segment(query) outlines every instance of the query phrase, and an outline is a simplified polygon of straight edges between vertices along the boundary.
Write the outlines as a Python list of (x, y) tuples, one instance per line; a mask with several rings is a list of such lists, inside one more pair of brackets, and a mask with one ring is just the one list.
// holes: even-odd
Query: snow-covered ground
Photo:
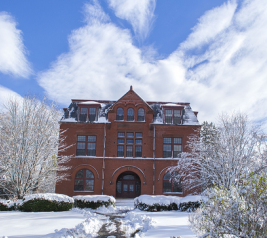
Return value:
[(188, 219), (188, 212), (174, 211), (151, 212), (148, 212), (137, 210), (136, 209), (135, 213), (138, 214), (146, 215), (152, 218), (155, 222), (154, 227), (153, 227), (146, 232), (144, 232), (144, 237), (157, 238), (157, 237), (164, 238), (177, 237), (181, 236), (183, 238), (194, 238), (198, 237), (190, 230)]
[[(69, 234), (77, 229), (86, 231), (86, 226), (93, 226), (100, 225), (107, 221), (102, 215), (96, 215), (89, 211), (83, 213), (83, 211), (78, 209), (72, 209), (74, 210), (63, 212), (32, 212), (30, 213), (14, 211), (10, 212), (0, 212), (0, 237), (6, 236), (9, 238), (55, 238), (64, 237), (63, 234)], [(188, 212), (173, 211), (153, 212), (148, 212), (137, 210), (133, 210), (128, 213), (123, 221), (122, 228), (129, 234), (128, 230), (134, 230), (134, 228), (140, 228), (144, 230), (140, 235), (144, 237), (149, 237), (153, 238), (160, 237), (175, 237), (180, 236), (183, 238), (194, 238), (196, 237), (190, 229), (188, 221)], [(114, 213), (120, 209), (111, 209), (101, 208), (96, 211), (103, 213)], [(88, 238), (92, 236), (84, 236)], [(76, 227), (76, 229), (69, 229)], [(62, 229), (64, 228), (70, 228), (68, 229)], [(55, 230), (59, 230), (56, 233)]]
[(72, 228), (86, 219), (86, 217), (81, 213), (76, 212), (74, 209), (70, 211), (58, 212), (33, 212), (5, 211), (0, 211), (0, 237), (5, 236), (9, 238), (25, 238), (46, 237), (44, 236), (50, 233), (54, 233), (55, 229), (68, 228)]

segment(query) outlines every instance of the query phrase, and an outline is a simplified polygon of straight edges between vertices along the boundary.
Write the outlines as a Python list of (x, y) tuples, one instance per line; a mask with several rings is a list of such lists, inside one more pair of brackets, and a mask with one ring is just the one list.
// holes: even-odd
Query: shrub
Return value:
[(24, 202), (23, 203), (19, 208), (19, 210), (26, 212), (38, 212), (57, 211), (67, 211), (73, 208), (73, 203), (70, 203), (61, 201), (57, 201), (53, 200), (51, 201), (43, 199), (37, 198), (33, 198), (35, 199)]
[(140, 202), (140, 203), (135, 204), (135, 208), (137, 208), (141, 210), (155, 212), (159, 211), (163, 211), (178, 210), (178, 207), (176, 203), (172, 203), (168, 205), (167, 205), (156, 203), (152, 205), (149, 205), (145, 203)]
[(16, 209), (16, 204), (13, 202), (12, 202), (9, 200), (0, 199), (0, 211), (11, 211)]
[(136, 198), (134, 202), (135, 204), (135, 208), (146, 211), (150, 211), (154, 212), (159, 211), (167, 211), (174, 210), (189, 211), (193, 211), (197, 209), (201, 204), (201, 196), (188, 196), (183, 198), (171, 196), (166, 196), (160, 195), (156, 196), (144, 195), (140, 195), (142, 196)]
[(194, 211), (198, 208), (200, 207), (201, 203), (200, 201), (192, 202), (191, 201), (187, 202), (181, 203), (180, 202), (179, 207), (178, 209), (182, 211)]
[(72, 198), (65, 195), (59, 194), (55, 194), (44, 193), (40, 194), (35, 194), (29, 195), (24, 197), (23, 200), (22, 204), (17, 208), (20, 210), (26, 212), (37, 212), (56, 211), (66, 211), (70, 210), (73, 206), (73, 204), (74, 200)]
[(106, 207), (111, 206), (115, 206), (115, 198), (111, 196), (103, 195), (86, 195), (82, 196), (74, 196), (74, 207), (83, 208), (87, 208), (96, 209), (99, 207), (104, 206)]

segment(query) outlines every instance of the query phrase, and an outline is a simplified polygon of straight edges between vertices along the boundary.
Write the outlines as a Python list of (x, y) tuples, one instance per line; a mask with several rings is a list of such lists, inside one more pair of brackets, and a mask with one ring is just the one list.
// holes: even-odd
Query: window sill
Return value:
[(183, 192), (163, 192), (163, 194), (183, 194)]
[(78, 191), (74, 190), (74, 192), (83, 192), (88, 193), (89, 192), (93, 193), (95, 191)]

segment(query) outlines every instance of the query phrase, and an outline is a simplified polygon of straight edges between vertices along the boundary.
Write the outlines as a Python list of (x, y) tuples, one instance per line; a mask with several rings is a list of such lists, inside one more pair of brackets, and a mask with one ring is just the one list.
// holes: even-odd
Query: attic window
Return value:
[(168, 124), (181, 124), (181, 112), (180, 110), (176, 110), (166, 109), (165, 112), (165, 123)]
[(143, 108), (139, 108), (138, 111), (138, 117), (137, 121), (144, 121), (144, 109)]
[(96, 108), (89, 108), (89, 120), (90, 122), (95, 121), (96, 115)]
[(123, 119), (124, 114), (123, 116), (124, 113), (122, 108), (121, 107), (117, 109), (116, 121), (117, 120), (123, 120), (124, 118)]
[(134, 112), (133, 108), (129, 108), (127, 111), (127, 121), (134, 121)]
[(81, 108), (80, 111), (80, 121), (84, 121), (84, 123), (87, 119), (87, 108)]

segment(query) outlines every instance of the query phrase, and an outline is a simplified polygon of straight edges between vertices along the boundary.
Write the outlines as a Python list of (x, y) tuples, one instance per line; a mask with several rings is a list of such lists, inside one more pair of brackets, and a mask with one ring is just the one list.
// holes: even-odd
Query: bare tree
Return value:
[(182, 154), (173, 170), (180, 171), (180, 177), (182, 180), (183, 186), (190, 190), (194, 189), (201, 186), (204, 191), (208, 187), (215, 185), (219, 187), (229, 188), (231, 186), (237, 186), (243, 179), (247, 179), (252, 174), (256, 174), (266, 169), (267, 162), (266, 151), (266, 135), (260, 132), (260, 127), (255, 127), (250, 124), (246, 115), (240, 113), (236, 113), (231, 115), (226, 114), (222, 114), (219, 119), (218, 126), (213, 125), (215, 124), (205, 122), (198, 134), (191, 136), (187, 146), (190, 152)]
[[(67, 178), (65, 172), (68, 168), (64, 165), (70, 158), (65, 156), (58, 156), (58, 152), (67, 149), (64, 142), (65, 139), (59, 129), (59, 125), (58, 121), (60, 117), (60, 112), (53, 102), (49, 107), (44, 98), (41, 102), (35, 98), (24, 97), (22, 101), (14, 99), (10, 99), (5, 106), (6, 110), (2, 114), (0, 120), (0, 187), (10, 194), (18, 198), (22, 198), (26, 194), (33, 193), (39, 191), (47, 191), (49, 186), (53, 186), (56, 182)], [(56, 171), (62, 171), (59, 173)]]

